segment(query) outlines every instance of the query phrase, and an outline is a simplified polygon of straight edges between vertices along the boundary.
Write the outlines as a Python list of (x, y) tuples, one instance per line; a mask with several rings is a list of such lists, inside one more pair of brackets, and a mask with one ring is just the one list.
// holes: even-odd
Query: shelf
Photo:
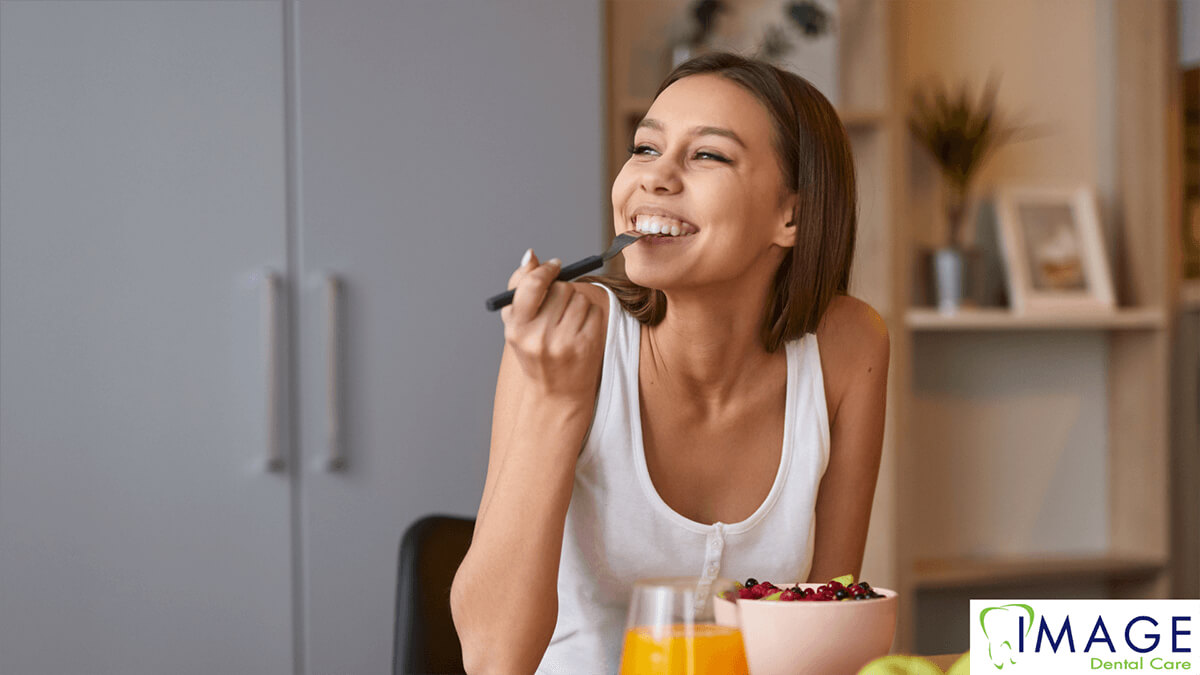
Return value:
[(1144, 580), (1153, 578), (1165, 569), (1164, 561), (1143, 557), (1108, 555), (1091, 556), (1028, 556), (924, 559), (916, 561), (913, 568), (913, 586), (919, 590), (942, 590), (1063, 581), (1079, 582)]
[(1180, 284), (1179, 291), (1179, 309), (1183, 311), (1193, 311), (1200, 310), (1200, 279), (1183, 279)]
[(1005, 330), (1066, 330), (1155, 329), (1165, 326), (1165, 316), (1161, 310), (1151, 308), (1121, 309), (1103, 312), (1072, 312), (1016, 314), (1006, 308), (992, 308), (960, 309), (957, 313), (949, 315), (942, 314), (931, 308), (912, 308), (906, 313), (905, 322), (912, 331), (982, 331)]

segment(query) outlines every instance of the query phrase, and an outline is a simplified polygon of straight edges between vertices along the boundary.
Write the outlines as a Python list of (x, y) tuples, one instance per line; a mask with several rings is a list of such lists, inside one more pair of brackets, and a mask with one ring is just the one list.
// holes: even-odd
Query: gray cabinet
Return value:
[(292, 671), (290, 488), (288, 474), (268, 471), (267, 340), (263, 328), (263, 271), (286, 269), (283, 29), (280, 2), (86, 2), (2, 2), (0, 10), (0, 672), (27, 675), (175, 673), (283, 673)]
[[(502, 289), (529, 245), (545, 259), (557, 256), (567, 261), (600, 252), (602, 219), (609, 192), (603, 178), (602, 107), (602, 6), (598, 1), (450, 2), (356, 2), (354, 10), (321, 0), (297, 3), (299, 182), (298, 234), (300, 470), (306, 662), (310, 673), (378, 673), (390, 662), (397, 542), (405, 526), (430, 511), (474, 516), (482, 489), (490, 433), (491, 409), (503, 338), (501, 318), (484, 310), (484, 298)], [(342, 282), (335, 352), (342, 375), (331, 389), (327, 277)], [(344, 471), (327, 469), (334, 442), (346, 460)], [(330, 407), (340, 412), (340, 437), (331, 441)]]
[[(406, 526), (428, 512), (473, 515), (482, 487), (503, 325), (482, 301), (502, 288), (526, 247), (568, 260), (599, 252), (608, 188), (603, 176), (603, 9), (599, 0), (328, 2), (289, 1), (3, 2), (0, 18), (0, 673), (380, 673), (390, 668), (397, 543)], [(273, 471), (266, 461), (273, 447), (283, 460)], [(278, 274), (273, 302), (267, 272)]]

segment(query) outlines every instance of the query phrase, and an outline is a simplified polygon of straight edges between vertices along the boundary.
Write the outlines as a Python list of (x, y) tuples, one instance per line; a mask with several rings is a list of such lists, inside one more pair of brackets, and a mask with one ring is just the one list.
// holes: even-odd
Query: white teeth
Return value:
[(695, 232), (695, 228), (681, 222), (659, 216), (640, 214), (634, 218), (634, 226), (636, 230), (645, 233), (666, 236), (688, 236)]

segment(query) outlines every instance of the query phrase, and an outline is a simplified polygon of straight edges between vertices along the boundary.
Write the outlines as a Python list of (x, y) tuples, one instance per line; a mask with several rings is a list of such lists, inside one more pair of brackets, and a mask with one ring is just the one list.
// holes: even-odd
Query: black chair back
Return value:
[(461, 647), (451, 616), (449, 598), (453, 578), (470, 545), (475, 521), (458, 517), (434, 515), (422, 518), (410, 526), (401, 540), (399, 553), (393, 669), (393, 675), (464, 674)]

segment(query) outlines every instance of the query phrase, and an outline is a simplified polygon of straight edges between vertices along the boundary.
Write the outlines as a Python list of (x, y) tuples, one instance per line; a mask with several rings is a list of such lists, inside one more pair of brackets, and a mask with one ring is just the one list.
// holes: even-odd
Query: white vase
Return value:
[(944, 314), (955, 314), (961, 306), (963, 293), (963, 257), (961, 251), (953, 247), (943, 247), (933, 251), (933, 259), (935, 291), (938, 312)]

